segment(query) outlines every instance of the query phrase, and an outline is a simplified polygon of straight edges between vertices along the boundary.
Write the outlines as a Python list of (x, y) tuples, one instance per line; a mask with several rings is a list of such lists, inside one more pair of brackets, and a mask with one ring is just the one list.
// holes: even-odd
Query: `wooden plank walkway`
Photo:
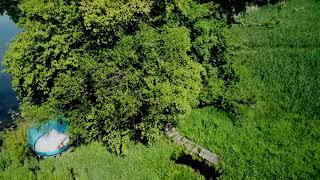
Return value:
[(180, 134), (171, 124), (167, 124), (165, 128), (165, 132), (168, 137), (172, 139), (177, 144), (185, 148), (191, 152), (190, 154), (193, 154), (198, 156), (213, 164), (213, 165), (217, 165), (219, 160), (218, 155), (206, 149), (186, 138), (181, 135)]

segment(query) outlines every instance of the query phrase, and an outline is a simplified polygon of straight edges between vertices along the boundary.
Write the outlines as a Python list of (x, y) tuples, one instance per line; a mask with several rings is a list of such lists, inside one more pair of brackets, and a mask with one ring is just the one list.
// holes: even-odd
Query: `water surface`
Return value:
[(16, 98), (16, 94), (13, 91), (11, 85), (11, 77), (7, 74), (2, 72), (3, 68), (2, 63), (5, 53), (5, 52), (8, 48), (10, 42), (19, 31), (18, 27), (16, 25), (10, 18), (8, 15), (4, 14), (5, 15), (0, 15), (0, 123), (0, 128), (7, 124), (10, 120), (8, 112), (11, 110), (17, 110), (18, 106), (18, 102)]

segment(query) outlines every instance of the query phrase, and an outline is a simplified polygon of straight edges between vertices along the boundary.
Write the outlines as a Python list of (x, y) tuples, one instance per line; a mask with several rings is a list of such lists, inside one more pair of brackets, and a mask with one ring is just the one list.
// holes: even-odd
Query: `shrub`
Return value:
[(18, 124), (18, 128), (13, 130), (12, 129), (8, 129), (4, 132), (3, 136), (4, 140), (3, 148), (4, 152), (2, 153), (7, 153), (10, 158), (10, 163), (13, 163), (18, 164), (23, 163), (26, 157), (30, 154), (30, 150), (28, 145), (27, 142), (27, 130), (28, 126), (27, 123), (23, 122), (19, 122)]

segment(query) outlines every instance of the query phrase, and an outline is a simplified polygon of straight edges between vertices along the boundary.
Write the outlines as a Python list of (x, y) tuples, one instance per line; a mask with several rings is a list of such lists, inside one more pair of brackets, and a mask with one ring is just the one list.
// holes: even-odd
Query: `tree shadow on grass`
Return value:
[(179, 164), (186, 165), (192, 168), (197, 172), (198, 172), (208, 180), (214, 179), (212, 180), (215, 180), (222, 174), (219, 172), (213, 167), (209, 165), (204, 161), (201, 161), (193, 158), (191, 155), (184, 154), (174, 159), (175, 163)]
[(219, 9), (222, 14), (226, 15), (227, 19), (227, 20), (229, 24), (234, 23), (234, 15), (236, 15), (240, 13), (247, 11), (246, 10), (247, 5), (252, 5), (263, 6), (269, 4), (275, 4), (281, 1), (286, 1), (284, 0), (198, 0), (203, 3), (209, 2), (213, 2), (217, 4), (219, 4)]

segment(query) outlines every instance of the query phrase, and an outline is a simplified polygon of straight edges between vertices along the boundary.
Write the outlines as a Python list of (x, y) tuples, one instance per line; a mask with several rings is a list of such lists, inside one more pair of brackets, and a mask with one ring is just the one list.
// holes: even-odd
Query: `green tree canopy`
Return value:
[(13, 75), (13, 87), (19, 95), (22, 105), (22, 113), (26, 116), (35, 117), (44, 110), (48, 112), (62, 113), (68, 115), (74, 140), (78, 143), (99, 140), (106, 142), (110, 148), (118, 153), (122, 153), (125, 143), (131, 139), (147, 142), (155, 138), (158, 131), (166, 122), (174, 122), (179, 115), (190, 112), (192, 108), (198, 105), (215, 104), (225, 98), (225, 90), (237, 81), (237, 77), (231, 68), (232, 60), (230, 53), (230, 38), (225, 20), (216, 13), (216, 5), (211, 2), (201, 2), (194, 0), (164, 0), (160, 1), (144, 0), (85, 0), (81, 1), (71, 0), (24, 0), (20, 6), (21, 14), (19, 24), (24, 31), (15, 38), (5, 59), (6, 71)]

